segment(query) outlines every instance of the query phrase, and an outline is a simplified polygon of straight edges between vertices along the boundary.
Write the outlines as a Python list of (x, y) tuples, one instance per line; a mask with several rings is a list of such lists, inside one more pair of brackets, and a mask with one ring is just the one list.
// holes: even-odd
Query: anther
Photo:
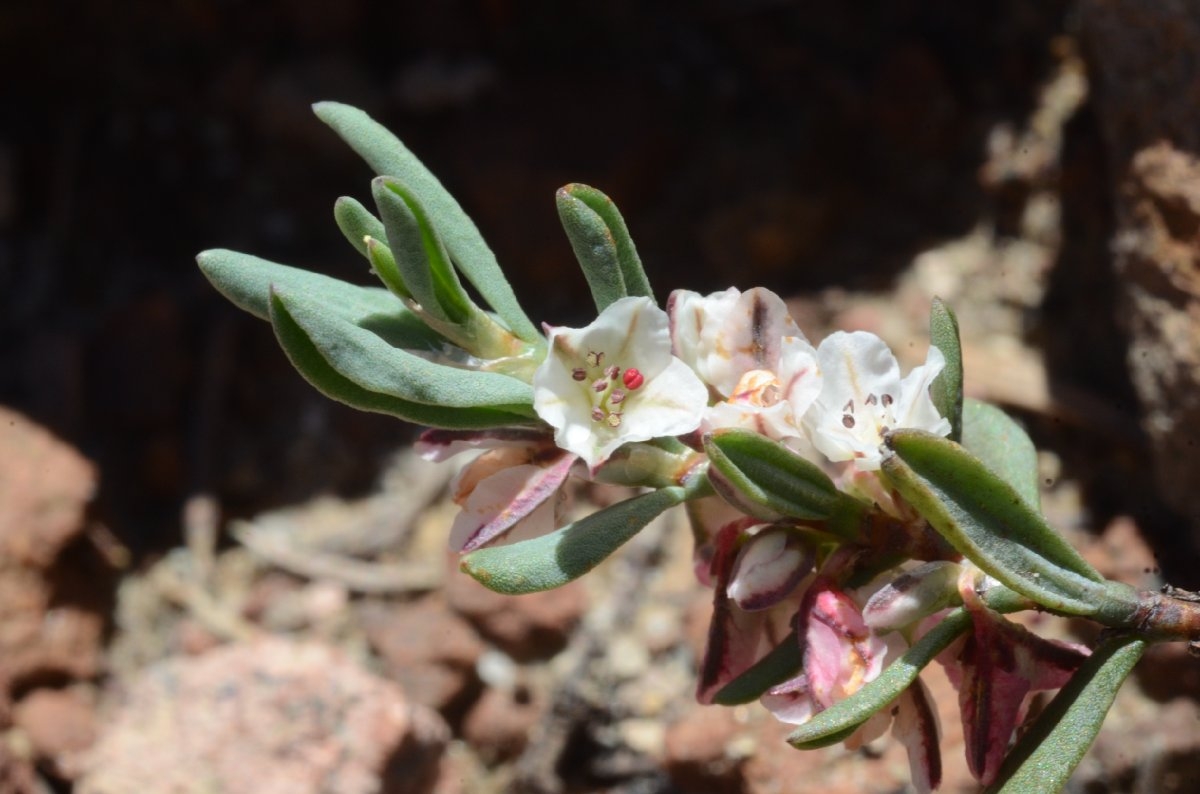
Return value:
[(608, 425), (613, 428), (619, 427), (621, 423), (621, 415), (619, 412), (609, 413), (606, 419)]
[(604, 421), (605, 417), (605, 412), (601, 408), (597, 407), (592, 410), (591, 415), (591, 419), (596, 422)]
[(852, 429), (855, 425), (855, 420), (853, 416), (849, 414), (844, 414), (842, 418), (842, 423), (844, 427), (848, 429)]
[(603, 360), (604, 354), (603, 352), (589, 351), (586, 356), (586, 360), (589, 367), (598, 367)]
[(592, 382), (592, 388), (595, 392), (600, 393), (604, 392), (609, 387), (609, 382), (607, 378), (599, 378)]
[(612, 365), (605, 369), (605, 375), (611, 380), (617, 380), (620, 375), (621, 370), (617, 365)]
[(864, 404), (873, 406), (877, 404), (877, 397), (873, 393), (868, 395)]
[(843, 408), (843, 412), (851, 415), (854, 411), (854, 403), (853, 399), (849, 399)]
[(587, 374), (585, 369), (581, 367), (577, 367), (572, 370), (572, 376), (573, 380), (581, 382), (587, 378)]
[(609, 398), (610, 405), (618, 405), (622, 403), (626, 397), (626, 392), (620, 389), (615, 389), (611, 394)]
[(884, 393), (881, 398), (883, 407), (889, 407), (893, 404), (894, 400), (890, 394)]

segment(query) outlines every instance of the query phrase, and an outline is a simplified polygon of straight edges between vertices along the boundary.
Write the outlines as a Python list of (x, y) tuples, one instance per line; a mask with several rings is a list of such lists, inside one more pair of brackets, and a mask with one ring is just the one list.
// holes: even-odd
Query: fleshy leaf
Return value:
[(961, 344), (957, 319), (951, 308), (939, 298), (933, 298), (930, 315), (930, 343), (940, 350), (945, 360), (945, 366), (932, 383), (930, 393), (933, 402), (939, 413), (949, 421), (951, 426), (950, 438), (955, 441), (961, 441), (963, 430), (963, 372)]
[(720, 705), (730, 706), (748, 703), (759, 698), (765, 692), (775, 686), (793, 677), (801, 670), (802, 664), (801, 646), (795, 632), (792, 632), (764, 657), (727, 683), (712, 696), (712, 703)]
[(1084, 661), (1071, 679), (1047, 706), (1033, 725), (1015, 745), (999, 771), (996, 782), (986, 790), (986, 794), (1052, 794), (1061, 791), (1097, 735), (1118, 691), (1146, 649), (1146, 641), (1135, 636), (1113, 634)]
[(685, 488), (671, 486), (620, 502), (544, 536), (505, 546), (484, 548), (466, 555), (459, 564), (462, 570), (490, 589), (505, 594), (521, 594), (549, 590), (565, 584), (588, 572), (636, 534), (666, 509), (685, 500)]
[(365, 238), (370, 237), (381, 240), (386, 239), (383, 223), (358, 201), (352, 197), (344, 196), (336, 200), (334, 207), (335, 222), (349, 243), (365, 257), (368, 257)]
[(418, 424), (434, 427), (457, 429), (478, 429), (532, 423), (529, 418), (513, 412), (492, 408), (451, 408), (414, 402), (366, 389), (338, 372), (323, 356), (303, 329), (291, 317), (278, 297), (272, 297), (270, 304), (270, 318), (277, 338), (291, 362), (302, 376), (327, 396), (361, 410), (384, 413)]
[(859, 726), (894, 700), (918, 677), (918, 673), (972, 624), (965, 610), (957, 608), (891, 664), (876, 678), (845, 699), (835, 703), (796, 729), (787, 739), (790, 744), (799, 749), (814, 749), (838, 743), (854, 732)]
[(1011, 485), (1032, 509), (1040, 510), (1040, 499), (1036, 448), (1024, 430), (1002, 410), (990, 404), (968, 398), (963, 405), (962, 445), (981, 460), (987, 468)]
[(828, 520), (842, 508), (844, 498), (827, 475), (816, 465), (778, 443), (752, 431), (737, 429), (724, 429), (706, 436), (703, 443), (711, 461), (709, 477), (717, 491), (731, 503), (752, 515), (769, 521), (784, 516), (807, 520)]
[[(1068, 614), (1087, 616), (1114, 608), (1102, 578), (1009, 484), (988, 470), (984, 464), (956, 443), (921, 431), (897, 430), (887, 435), (886, 443), (892, 453), (883, 460), (883, 470), (891, 483), (910, 504), (961, 553), (985, 572), (1015, 591), (1048, 608)], [(1129, 604), (1130, 614), (1136, 604)]]
[(571, 184), (560, 189), (555, 195), (560, 219), (590, 286), (598, 311), (602, 311), (615, 300), (629, 296), (654, 297), (624, 221), (609, 197), (594, 188), (580, 184)]
[(273, 314), (281, 310), (303, 331), (317, 351), (336, 372), (365, 389), (409, 401), (450, 408), (495, 408), (516, 414), (524, 413), (532, 417), (532, 390), (529, 384), (502, 374), (477, 371), (439, 364), (390, 344), (376, 329), (386, 328), (396, 311), (366, 315), (356, 318), (341, 317), (329, 312), (324, 302), (277, 289)]
[(386, 228), (388, 245), (405, 286), (425, 311), (440, 320), (458, 324), (464, 323), (470, 315), (473, 307), (424, 208), (411, 190), (392, 177), (378, 177), (372, 183), (372, 192)]
[(376, 174), (395, 177), (408, 187), (430, 216), (437, 219), (436, 230), (457, 267), (514, 334), (527, 342), (541, 345), (543, 337), (521, 308), (494, 255), (469, 217), (429, 170), (392, 134), (361, 110), (335, 102), (321, 102), (313, 106), (315, 114), (328, 125), (368, 163)]
[(359, 317), (388, 312), (407, 317), (406, 324), (432, 347), (439, 339), (398, 302), (396, 298), (383, 289), (357, 286), (328, 276), (273, 262), (250, 255), (223, 249), (203, 251), (197, 258), (200, 268), (216, 289), (237, 306), (263, 320), (269, 320), (269, 297), (272, 285), (293, 295), (303, 295), (324, 303), (328, 311), (344, 317)]

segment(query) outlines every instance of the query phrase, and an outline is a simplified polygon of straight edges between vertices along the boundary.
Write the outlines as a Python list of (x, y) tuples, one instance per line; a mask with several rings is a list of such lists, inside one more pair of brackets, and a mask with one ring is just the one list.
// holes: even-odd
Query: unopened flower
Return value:
[(486, 450), (463, 468), (451, 484), (452, 499), (462, 507), (451, 528), (448, 546), (454, 551), (464, 553), (487, 545), (520, 540), (545, 534), (556, 528), (558, 494), (578, 457), (554, 447), (547, 435), (537, 435), (525, 430), (501, 431), (427, 431), (418, 442), (417, 449), (426, 459), (443, 460), (469, 448)]
[(729, 523), (718, 531), (714, 539), (709, 578), (714, 587), (713, 612), (697, 685), (697, 700), (702, 703), (711, 703), (718, 692), (791, 635), (790, 626), (798, 599), (791, 597), (811, 570), (815, 554), (786, 529), (768, 526), (750, 518), (742, 518)]
[(667, 315), (646, 297), (626, 297), (611, 303), (593, 323), (582, 329), (549, 328), (550, 353), (534, 375), (534, 408), (540, 418), (554, 428), (556, 445), (579, 456), (594, 470), (624, 443), (689, 433), (699, 427), (708, 398), (707, 390), (693, 371), (672, 354)]
[(929, 386), (944, 367), (944, 357), (936, 347), (930, 347), (924, 364), (915, 368), (902, 379), (897, 361), (884, 341), (870, 332), (835, 332), (822, 341), (816, 353), (822, 376), (820, 393), (805, 417), (813, 445), (833, 462), (852, 461), (859, 471), (874, 471), (880, 467), (882, 436), (890, 429), (913, 428), (947, 436), (951, 428), (948, 420), (939, 414), (929, 394)]

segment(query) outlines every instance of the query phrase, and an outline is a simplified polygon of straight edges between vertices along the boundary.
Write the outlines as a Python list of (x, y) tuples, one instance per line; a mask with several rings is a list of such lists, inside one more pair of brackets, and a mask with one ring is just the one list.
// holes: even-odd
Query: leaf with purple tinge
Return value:
[(711, 567), (711, 575), (715, 585), (712, 618), (698, 676), (696, 697), (700, 703), (709, 704), (723, 687), (758, 662), (790, 632), (791, 609), (785, 604), (779, 608), (750, 612), (739, 608), (728, 593), (740, 539), (748, 523), (740, 520), (728, 524), (719, 531), (714, 541), (715, 550)]
[(921, 794), (925, 794), (939, 787), (942, 775), (942, 766), (939, 744), (939, 727), (936, 709), (934, 708), (931, 695), (921, 679), (917, 678), (901, 695), (897, 702), (895, 718), (891, 735), (905, 745), (910, 766), (910, 774), (914, 788)]
[(1010, 739), (1023, 718), (1026, 695), (1035, 691), (1058, 689), (1066, 684), (1087, 655), (1083, 650), (1041, 638), (986, 607), (971, 588), (963, 588), (964, 602), (973, 619), (973, 633), (968, 635), (956, 661), (946, 667), (949, 677), (958, 689), (965, 736), (967, 761), (971, 773), (986, 786), (993, 782), (1008, 752)]

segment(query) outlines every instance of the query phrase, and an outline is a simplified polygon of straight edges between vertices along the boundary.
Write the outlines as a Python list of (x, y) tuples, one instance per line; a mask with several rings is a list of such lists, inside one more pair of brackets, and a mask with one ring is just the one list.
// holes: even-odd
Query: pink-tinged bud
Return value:
[(898, 576), (875, 593), (868, 601), (863, 610), (863, 620), (874, 630), (882, 632), (903, 628), (937, 612), (959, 598), (957, 583), (962, 570), (960, 565), (946, 561), (933, 561), (919, 566)]
[(770, 608), (787, 598), (806, 575), (811, 571), (815, 555), (805, 542), (794, 533), (783, 529), (768, 529), (749, 539), (739, 551), (727, 589), (728, 596), (742, 609), (752, 611)]
[(624, 371), (623, 378), (624, 385), (631, 390), (635, 390), (642, 386), (645, 379), (641, 372), (635, 368), (629, 368)]

